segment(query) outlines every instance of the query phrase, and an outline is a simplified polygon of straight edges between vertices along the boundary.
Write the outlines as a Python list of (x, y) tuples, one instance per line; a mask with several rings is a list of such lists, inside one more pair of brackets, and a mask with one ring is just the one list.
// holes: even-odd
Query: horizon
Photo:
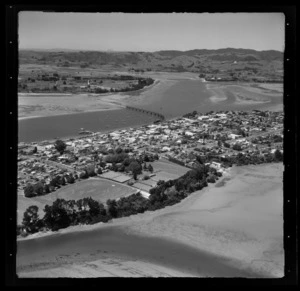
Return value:
[(284, 25), (285, 17), (283, 13), (151, 13), (75, 13), (33, 12), (28, 11), (19, 13), (19, 49), (54, 50), (104, 51), (123, 52), (152, 52), (168, 50), (185, 51), (196, 49), (214, 50), (223, 48), (250, 49), (261, 51), (271, 50), (284, 51)]
[(213, 51), (229, 49), (238, 50), (251, 50), (259, 52), (274, 51), (284, 53), (284, 51), (272, 49), (264, 50), (257, 50), (249, 48), (244, 48), (226, 47), (222, 47), (217, 49), (195, 48), (187, 50), (176, 50), (172, 49), (162, 50), (144, 51), (140, 51), (120, 50), (115, 50), (107, 49), (109, 50), (104, 50), (92, 49), (94, 50), (88, 49), (79, 49), (59, 48), (19, 48), (19, 50), (21, 50), (26, 51), (24, 50), (33, 51), (65, 51), (63, 52), (72, 51), (83, 51), (88, 52), (90, 51), (95, 52), (124, 53), (128, 52), (141, 53), (152, 53), (164, 51), (172, 51), (185, 52), (197, 50), (202, 50)]

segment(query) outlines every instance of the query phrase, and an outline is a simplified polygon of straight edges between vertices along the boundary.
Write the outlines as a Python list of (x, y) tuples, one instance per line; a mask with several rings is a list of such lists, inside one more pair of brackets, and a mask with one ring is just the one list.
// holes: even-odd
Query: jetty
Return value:
[(165, 120), (165, 116), (163, 114), (148, 110), (144, 109), (131, 106), (126, 106), (126, 109), (133, 110), (139, 112), (140, 112), (154, 116), (158, 117), (161, 120)]

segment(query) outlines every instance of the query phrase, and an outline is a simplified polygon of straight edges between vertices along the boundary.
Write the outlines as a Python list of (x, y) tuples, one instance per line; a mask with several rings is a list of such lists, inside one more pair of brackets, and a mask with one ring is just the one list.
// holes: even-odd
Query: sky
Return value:
[(284, 51), (284, 33), (285, 19), (283, 13), (147, 13), (76, 13), (36, 12), (24, 11), (19, 13), (19, 49), (62, 49), (111, 51), (142, 51), (151, 52), (161, 50), (184, 50), (199, 49), (240, 48), (260, 50), (275, 50)]

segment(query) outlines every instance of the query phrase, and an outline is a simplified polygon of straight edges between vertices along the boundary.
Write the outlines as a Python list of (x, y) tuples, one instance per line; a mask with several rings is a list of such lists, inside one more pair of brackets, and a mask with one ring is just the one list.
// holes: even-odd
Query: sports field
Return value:
[(58, 190), (47, 195), (36, 197), (31, 198), (27, 198), (22, 195), (18, 195), (18, 210), (17, 208), (18, 215), (17, 220), (20, 225), (23, 218), (23, 214), (29, 206), (34, 205), (39, 206), (39, 215), (43, 217), (43, 210), (46, 204), (50, 205), (58, 198), (69, 200), (78, 200), (82, 198), (89, 197), (104, 203), (109, 199), (114, 199), (129, 195), (135, 193), (137, 190), (129, 186), (99, 178), (90, 178), (90, 179), (77, 182), (77, 183), (65, 186)]
[(163, 158), (159, 160), (148, 164), (151, 164), (154, 170), (154, 173), (158, 174), (158, 172), (162, 172), (169, 173), (170, 175), (170, 179), (174, 179), (175, 176), (179, 177), (183, 175), (190, 170), (189, 168), (179, 165), (178, 165)]

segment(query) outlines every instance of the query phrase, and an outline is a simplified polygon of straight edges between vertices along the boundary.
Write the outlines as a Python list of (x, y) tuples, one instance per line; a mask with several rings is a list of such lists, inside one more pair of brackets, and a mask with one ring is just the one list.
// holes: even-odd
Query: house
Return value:
[(164, 146), (161, 150), (161, 152), (166, 152), (171, 150), (171, 148), (166, 146)]
[(201, 120), (207, 120), (211, 117), (210, 116), (202, 115), (203, 116), (199, 116), (198, 119), (199, 120), (203, 121)]
[(236, 139), (242, 137), (241, 135), (233, 134), (232, 133), (228, 135), (228, 138), (232, 139)]
[(210, 166), (218, 170), (221, 168), (221, 163), (218, 163), (213, 161)]
[(185, 135), (189, 136), (193, 136), (195, 134), (189, 131), (187, 131), (186, 130)]

